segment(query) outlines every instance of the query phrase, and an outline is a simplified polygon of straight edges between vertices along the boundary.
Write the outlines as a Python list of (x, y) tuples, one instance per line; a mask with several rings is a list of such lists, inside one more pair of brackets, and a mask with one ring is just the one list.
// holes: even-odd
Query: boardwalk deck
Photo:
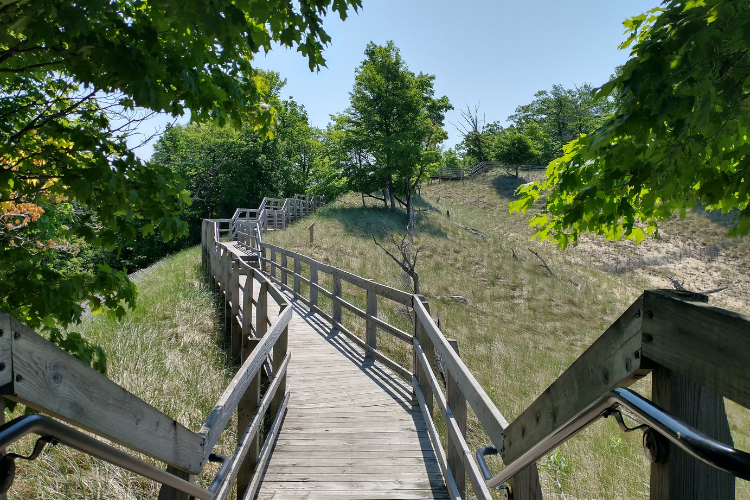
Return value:
[(367, 359), (341, 335), (299, 302), (294, 300), (294, 315), (289, 328), (289, 342), (292, 358), (288, 371), (288, 390), (292, 392), (288, 411), (260, 487), (257, 498), (262, 500), (277, 499), (448, 499), (448, 494), (428, 436), (425, 422), (412, 394), (411, 387), (389, 370)]

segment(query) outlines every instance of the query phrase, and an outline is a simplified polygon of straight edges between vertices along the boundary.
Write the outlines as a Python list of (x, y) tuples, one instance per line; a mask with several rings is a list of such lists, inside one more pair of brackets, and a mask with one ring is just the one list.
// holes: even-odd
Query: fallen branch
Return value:
[(673, 286), (676, 290), (688, 292), (690, 290), (688, 290), (676, 279), (671, 276), (668, 275), (667, 278), (671, 281)]
[(482, 239), (486, 241), (490, 240), (489, 239), (487, 235), (480, 231), (476, 229), (456, 223), (453, 223), (459, 227), (464, 229), (478, 236)]
[(556, 276), (551, 270), (548, 265), (542, 257), (536, 252), (529, 248), (527, 249), (539, 259), (543, 263), (539, 266), (547, 270), (550, 274), (551, 275), (556, 278)]

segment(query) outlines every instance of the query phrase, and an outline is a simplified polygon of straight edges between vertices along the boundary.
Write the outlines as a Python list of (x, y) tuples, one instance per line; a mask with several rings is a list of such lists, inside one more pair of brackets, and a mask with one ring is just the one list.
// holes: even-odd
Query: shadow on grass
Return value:
[[(370, 239), (373, 235), (380, 240), (388, 237), (388, 232), (395, 235), (405, 233), (408, 222), (407, 214), (402, 208), (394, 212), (382, 206), (369, 206), (365, 208), (348, 206), (329, 206), (319, 211), (318, 217), (325, 219), (331, 219), (341, 223), (349, 234), (355, 237)], [(417, 215), (417, 231), (437, 237), (446, 237), (447, 233), (437, 225), (425, 218)], [(419, 208), (426, 208), (421, 201), (414, 204)]]
[(501, 175), (493, 180), (491, 182), (497, 193), (501, 198), (509, 202), (516, 199), (515, 193), (518, 187), (526, 183), (531, 182), (536, 179), (527, 178), (527, 176), (521, 175), (517, 178), (512, 175)]

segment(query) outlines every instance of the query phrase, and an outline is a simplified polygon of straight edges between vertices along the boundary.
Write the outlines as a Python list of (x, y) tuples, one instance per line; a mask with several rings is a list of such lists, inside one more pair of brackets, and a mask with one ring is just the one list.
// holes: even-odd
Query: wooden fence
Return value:
[[(699, 303), (707, 297), (666, 291), (646, 291), (586, 352), (513, 422), (508, 423), (430, 316), (429, 305), (422, 296), (413, 295), (366, 279), (292, 251), (261, 242), (261, 269), (282, 289), (288, 291), (377, 360), (413, 382), (414, 391), (429, 428), (432, 443), (452, 498), (465, 498), (467, 478), (477, 499), (493, 498), (467, 440), (467, 402), (507, 466), (581, 416), (592, 404), (616, 387), (626, 387), (651, 372), (653, 402), (712, 439), (732, 446), (723, 401), (723, 396), (750, 408), (750, 318)], [(651, 499), (707, 498), (734, 499), (734, 477), (710, 466), (670, 443), (667, 461), (651, 464)], [(543, 498), (535, 462), (536, 456), (508, 482), (515, 499)], [(378, 296), (413, 309), (414, 331), (408, 333), (378, 318)], [(377, 331), (382, 331), (412, 346), (413, 366), (402, 367), (377, 349)], [(342, 298), (342, 281), (366, 292), (366, 309), (362, 309)], [(342, 322), (342, 308), (367, 321), (364, 341)], [(445, 454), (432, 417), (436, 405), (443, 417), (446, 439)], [(317, 302), (320, 294), (332, 300), (331, 310), (322, 310)], [(331, 275), (333, 286), (330, 291), (320, 285), (321, 274)], [(308, 285), (309, 295), (301, 295), (301, 283)], [(445, 384), (438, 383), (438, 372), (444, 376)], [(442, 370), (437, 370), (436, 359), (441, 359)], [(707, 492), (695, 497), (693, 491)]]
[[(232, 359), (240, 367), (199, 431), (193, 432), (65, 352), (7, 314), (0, 314), (0, 396), (18, 402), (165, 463), (169, 475), (137, 459), (99, 445), (105, 451), (98, 455), (79, 443), (87, 437), (76, 435), (63, 443), (163, 483), (159, 498), (187, 500), (189, 496), (203, 499), (223, 500), (229, 497), (235, 481), (242, 498), (252, 499), (259, 485), (260, 475), (256, 473), (270, 457), (270, 446), (279, 428), (289, 397), (286, 387), (286, 371), (290, 358), (287, 347), (288, 326), (292, 313), (289, 301), (258, 269), (227, 251), (217, 236), (228, 231), (226, 221), (214, 221), (209, 224), (212, 237), (202, 243), (210, 256), (207, 268), (210, 281), (226, 306)], [(214, 456), (214, 448), (235, 410), (238, 416), (237, 447), (210, 491), (191, 484), (192, 480)], [(260, 431), (266, 414), (275, 415), (274, 423), (268, 431), (263, 452), (259, 448)], [(5, 436), (12, 431), (13, 421), (3, 426)], [(269, 318), (273, 308), (278, 308), (278, 315), (273, 322)], [(259, 286), (257, 301), (253, 297), (253, 284)], [(261, 392), (261, 376), (268, 380)]]
[[(438, 172), (432, 175), (430, 179), (447, 180), (460, 180), (469, 179), (496, 167), (508, 166), (498, 162), (479, 162), (466, 169), (458, 168), (451, 168), (439, 167)], [(525, 166), (520, 166), (519, 170), (525, 171), (536, 170), (542, 170), (546, 169), (546, 166), (527, 165)]]
[[(291, 293), (362, 349), (366, 357), (373, 358), (413, 383), (414, 391), (428, 426), (430, 437), (451, 498), (466, 498), (466, 478), (470, 481), (475, 495), (481, 499), (493, 499), (467, 443), (467, 401), (494, 444), (502, 444), (502, 431), (508, 424), (497, 408), (430, 317), (428, 304), (422, 296), (408, 293), (364, 278), (297, 253), (268, 243), (261, 243), (260, 269), (280, 288)], [(415, 329), (409, 332), (404, 331), (378, 317), (378, 296), (395, 304), (410, 308), (415, 319)], [(378, 349), (378, 330), (403, 341), (405, 349), (412, 348), (412, 367), (403, 367)], [(542, 498), (536, 466), (532, 464), (513, 478), (516, 491), (520, 492), (515, 499)], [(342, 282), (365, 292), (366, 306), (364, 310), (342, 298)], [(364, 341), (351, 328), (342, 322), (342, 313), (344, 309), (365, 320), (366, 325)], [(445, 452), (433, 419), (435, 401), (447, 426)], [(445, 390), (437, 381), (436, 352), (445, 367)], [(331, 310), (322, 310), (318, 300), (321, 295), (332, 300)], [(331, 291), (320, 285), (322, 274), (330, 274), (332, 285)], [(308, 285), (308, 295), (304, 296), (300, 290), (303, 283)]]
[[(223, 303), (231, 358), (240, 367), (199, 431), (191, 431), (38, 335), (7, 314), (0, 315), (0, 395), (165, 463), (168, 473), (73, 430), (56, 440), (163, 483), (159, 499), (227, 499), (236, 482), (240, 498), (253, 499), (290, 397), (286, 389), (286, 371), (289, 364), (288, 329), (292, 313), (291, 303), (281, 289), (289, 292), (363, 349), (366, 356), (377, 360), (411, 382), (451, 498), (466, 498), (468, 480), (477, 499), (493, 499), (487, 472), (467, 444), (467, 415), (469, 406), (508, 470), (514, 500), (542, 498), (535, 460), (580, 430), (576, 425), (604, 397), (651, 373), (653, 402), (686, 432), (698, 431), (700, 439), (723, 443), (713, 448), (720, 459), (741, 461), (736, 475), (750, 480), (750, 455), (733, 448), (724, 406), (724, 397), (750, 409), (750, 317), (708, 306), (705, 295), (668, 291), (645, 291), (598, 339), (513, 422), (508, 423), (432, 319), (425, 297), (402, 292), (272, 244), (257, 242), (258, 255), (249, 255), (233, 242), (223, 241), (233, 231), (231, 220), (204, 220), (202, 247), (207, 278)], [(644, 448), (651, 462), (650, 499), (709, 498), (723, 500), (734, 498), (734, 476), (717, 470), (722, 460), (688, 452), (679, 431), (666, 437), (665, 453), (655, 453), (653, 427), (644, 433)], [(411, 310), (414, 326), (409, 333), (383, 320), (378, 313), (378, 297)], [(400, 340), (413, 359), (410, 367), (402, 366), (378, 349), (378, 330)], [(215, 446), (235, 410), (238, 418), (237, 447), (231, 459), (214, 454)], [(205, 490), (190, 483), (209, 460), (225, 462), (211, 489)], [(0, 428), (0, 449), (11, 445), (14, 426), (27, 419), (33, 432), (42, 417), (25, 415)], [(341, 319), (344, 308), (366, 323), (363, 340)], [(365, 293), (364, 310), (343, 298), (342, 283)], [(261, 450), (259, 434), (265, 415), (275, 415)], [(445, 448), (434, 421), (435, 406), (445, 422)], [(323, 310), (319, 304), (320, 295), (331, 299), (331, 310)], [(321, 286), (321, 274), (330, 275), (331, 290)], [(608, 407), (596, 418), (610, 416), (614, 407)], [(7, 474), (7, 460), (0, 460), (1, 473)], [(302, 295), (302, 284), (307, 285), (308, 295)]]

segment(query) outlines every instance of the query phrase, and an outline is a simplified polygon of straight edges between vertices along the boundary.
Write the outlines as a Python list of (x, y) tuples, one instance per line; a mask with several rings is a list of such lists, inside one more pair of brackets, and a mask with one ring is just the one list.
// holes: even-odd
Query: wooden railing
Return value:
[[(261, 250), (260, 266), (264, 273), (282, 289), (291, 293), (362, 349), (366, 357), (375, 359), (412, 383), (416, 397), (427, 423), (431, 440), (451, 498), (466, 498), (466, 477), (470, 481), (475, 495), (482, 500), (492, 498), (467, 442), (467, 400), (493, 443), (502, 443), (502, 433), (508, 424), (499, 411), (430, 317), (428, 304), (422, 296), (412, 294), (369, 280), (295, 252), (264, 242), (260, 244)], [(378, 297), (411, 310), (415, 330), (407, 332), (381, 319), (378, 314)], [(412, 366), (406, 367), (393, 360), (378, 348), (378, 330), (404, 342), (405, 349), (413, 348)], [(519, 494), (515, 499), (542, 498), (536, 466), (532, 465), (515, 476), (516, 491), (527, 491), (530, 496)], [(342, 298), (342, 282), (365, 293), (365, 310)], [(353, 327), (342, 321), (342, 310), (346, 310), (366, 322), (364, 340), (353, 332)], [(432, 416), (436, 401), (446, 426), (446, 455)], [(440, 358), (444, 367), (445, 387), (438, 383), (436, 358)], [(318, 303), (321, 295), (331, 300), (331, 310), (323, 310)], [(331, 290), (320, 285), (324, 274), (330, 275)], [(307, 296), (301, 293), (303, 283), (308, 286)]]
[(452, 180), (461, 180), (471, 178), (482, 173), (486, 172), (491, 168), (502, 165), (500, 163), (494, 162), (478, 162), (467, 168), (451, 168), (439, 167), (438, 173), (432, 178)]
[[(467, 402), (507, 466), (584, 413), (595, 402), (617, 387), (626, 387), (651, 372), (653, 401), (678, 419), (714, 439), (732, 445), (722, 395), (750, 408), (750, 318), (705, 305), (694, 300), (708, 300), (703, 296), (661, 291), (646, 291), (585, 353), (515, 420), (509, 424), (432, 319), (424, 297), (397, 290), (274, 245), (261, 243), (261, 269), (281, 288), (288, 291), (377, 360), (412, 382), (417, 401), (422, 409), (437, 458), (452, 498), (466, 498), (467, 478), (477, 499), (493, 498), (472, 451), (467, 444)], [(651, 464), (651, 498), (662, 500), (690, 497), (689, 491), (710, 491), (712, 498), (733, 499), (734, 477), (702, 463), (671, 443), (667, 461)], [(511, 478), (508, 485), (515, 499), (542, 498), (535, 458)], [(414, 329), (410, 334), (382, 320), (378, 315), (378, 296), (412, 309)], [(413, 346), (413, 364), (408, 368), (397, 363), (378, 349), (377, 336), (379, 329)], [(342, 298), (342, 281), (366, 292), (366, 309), (362, 309)], [(364, 341), (342, 322), (342, 308), (366, 321)], [(433, 417), (435, 403), (445, 424), (445, 448), (443, 448)], [(320, 295), (331, 298), (331, 310), (321, 310), (318, 299)], [(331, 276), (332, 290), (320, 286), (322, 273)], [(308, 296), (301, 295), (302, 283), (308, 285)], [(444, 384), (439, 383), (438, 374), (443, 375)]]
[[(432, 179), (449, 180), (459, 180), (468, 179), (480, 174), (486, 172), (491, 168), (507, 166), (498, 162), (479, 162), (466, 169), (458, 168), (449, 168), (439, 167), (437, 174), (432, 175)], [(519, 166), (519, 170), (524, 171), (543, 170), (547, 167), (543, 165), (540, 166), (534, 165)]]
[[(204, 499), (224, 500), (229, 497), (235, 483), (243, 498), (253, 498), (261, 477), (257, 472), (270, 455), (270, 447), (289, 398), (286, 388), (286, 370), (291, 355), (287, 348), (288, 326), (292, 313), (289, 301), (261, 272), (229, 253), (219, 237), (226, 231), (226, 221), (213, 221), (209, 224), (210, 238), (203, 242), (211, 256), (206, 267), (211, 283), (222, 298), (227, 310), (232, 359), (239, 365), (237, 372), (198, 432), (192, 431), (65, 352), (6, 313), (0, 316), (0, 395), (165, 463), (169, 474), (166, 481), (158, 470), (134, 457), (111, 462), (171, 486), (162, 486), (159, 498), (187, 500), (189, 494)], [(214, 448), (236, 410), (238, 416), (237, 449), (211, 492), (190, 484), (194, 475), (200, 474), (214, 452)], [(260, 428), (268, 412), (276, 416), (275, 424), (268, 433), (263, 451), (259, 450)], [(278, 316), (271, 322), (272, 311), (271, 307), (278, 307)], [(253, 283), (259, 286), (257, 301), (253, 297)], [(261, 376), (269, 380), (261, 393)], [(117, 457), (117, 452), (107, 452), (102, 457)], [(2, 428), (10, 433), (13, 421)]]

